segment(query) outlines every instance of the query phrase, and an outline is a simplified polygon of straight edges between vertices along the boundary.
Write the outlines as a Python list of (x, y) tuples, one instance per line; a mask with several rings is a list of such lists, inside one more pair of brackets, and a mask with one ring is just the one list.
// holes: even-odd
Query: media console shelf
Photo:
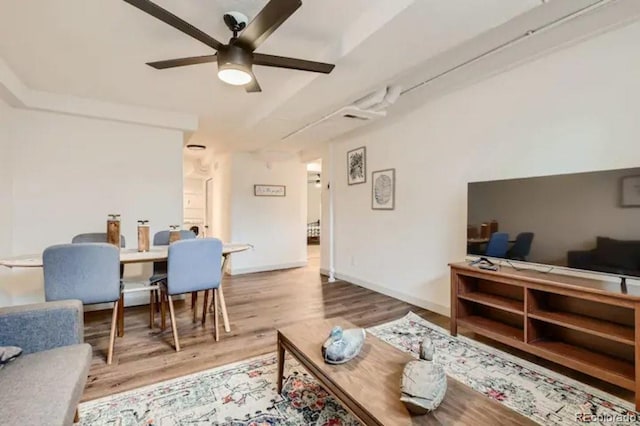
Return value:
[(636, 410), (640, 410), (640, 289), (631, 285), (623, 292), (619, 284), (584, 278), (503, 267), (496, 271), (482, 270), (464, 262), (451, 264), (451, 334), (455, 337), (459, 325), (473, 332), (622, 387), (634, 391)]

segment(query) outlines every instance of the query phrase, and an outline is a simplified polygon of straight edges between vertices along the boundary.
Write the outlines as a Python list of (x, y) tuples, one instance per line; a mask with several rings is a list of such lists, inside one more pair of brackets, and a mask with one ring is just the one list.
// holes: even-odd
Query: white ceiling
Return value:
[[(226, 85), (217, 79), (215, 63), (158, 71), (144, 65), (149, 61), (213, 53), (208, 47), (119, 0), (0, 0), (0, 55), (23, 81), (33, 89), (88, 98), (197, 114), (200, 118), (200, 128), (191, 141), (213, 146), (218, 150), (255, 150), (274, 144), (283, 136), (316, 119), (329, 108), (349, 103), (374, 89), (391, 82), (405, 71), (526, 11), (542, 4), (539, 0), (303, 0), (303, 6), (258, 48), (259, 52), (337, 63), (334, 72), (328, 76), (282, 69), (254, 67), (263, 92), (249, 95), (243, 89)], [(221, 19), (224, 12), (236, 9), (252, 18), (266, 4), (267, 0), (155, 0), (158, 4), (223, 42), (231, 36)]]

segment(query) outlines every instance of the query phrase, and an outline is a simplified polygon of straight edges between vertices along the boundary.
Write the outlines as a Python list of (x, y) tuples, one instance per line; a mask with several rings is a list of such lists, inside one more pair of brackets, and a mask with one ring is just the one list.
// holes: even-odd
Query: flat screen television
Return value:
[(529, 262), (566, 267), (627, 277), (640, 278), (640, 168), (625, 169), (468, 183), (468, 210), (467, 255)]

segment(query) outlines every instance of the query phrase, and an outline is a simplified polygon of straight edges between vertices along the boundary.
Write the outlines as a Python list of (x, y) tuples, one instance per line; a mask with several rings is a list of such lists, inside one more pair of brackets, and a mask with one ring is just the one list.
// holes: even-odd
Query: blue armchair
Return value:
[(3, 426), (22, 425), (69, 425), (78, 419), (77, 407), (86, 383), (91, 362), (92, 350), (90, 345), (83, 343), (83, 312), (82, 303), (76, 299), (21, 306), (0, 308), (0, 346), (17, 346), (23, 349), (23, 354), (0, 369), (0, 381), (4, 390), (0, 395), (0, 422)]

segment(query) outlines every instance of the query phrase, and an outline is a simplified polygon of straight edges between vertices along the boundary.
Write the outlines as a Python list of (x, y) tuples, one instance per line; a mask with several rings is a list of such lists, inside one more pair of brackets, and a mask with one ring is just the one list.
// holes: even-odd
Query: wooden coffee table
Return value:
[(354, 359), (342, 365), (331, 365), (324, 362), (321, 352), (322, 343), (326, 340), (332, 327), (338, 324), (344, 328), (356, 327), (344, 319), (338, 319), (309, 321), (279, 329), (277, 333), (278, 343), (278, 393), (282, 392), (285, 350), (295, 358), (321, 383), (325, 390), (332, 394), (357, 418), (365, 425), (438, 425), (467, 424), (482, 425), (534, 425), (535, 423), (482, 394), (448, 377), (448, 388), (444, 401), (435, 412), (422, 416), (412, 416), (400, 400), (400, 386), (402, 372), (405, 364), (415, 358), (367, 333), (366, 342), (360, 354)]

